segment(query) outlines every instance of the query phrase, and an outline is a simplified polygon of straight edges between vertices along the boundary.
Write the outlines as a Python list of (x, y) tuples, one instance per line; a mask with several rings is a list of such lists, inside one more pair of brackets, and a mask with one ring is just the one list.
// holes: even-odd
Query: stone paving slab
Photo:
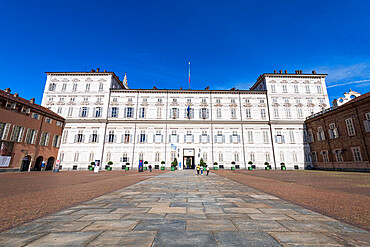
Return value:
[(99, 197), (92, 200), (4, 232), (0, 233), (0, 246), (370, 246), (370, 232), (346, 224), (257, 190), (211, 173), (210, 176), (200, 176), (191, 171), (176, 171), (163, 174)]

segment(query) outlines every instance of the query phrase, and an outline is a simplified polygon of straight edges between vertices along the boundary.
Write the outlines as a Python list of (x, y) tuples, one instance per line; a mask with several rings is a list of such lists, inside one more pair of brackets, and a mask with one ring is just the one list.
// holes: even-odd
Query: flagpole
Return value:
[(190, 60), (189, 63), (189, 91), (190, 89), (190, 80), (191, 82), (190, 75)]

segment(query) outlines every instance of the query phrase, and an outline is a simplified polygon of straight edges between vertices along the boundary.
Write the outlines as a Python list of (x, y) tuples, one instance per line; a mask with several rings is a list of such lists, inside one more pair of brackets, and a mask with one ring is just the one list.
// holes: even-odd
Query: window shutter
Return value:
[(99, 140), (99, 135), (97, 135), (96, 141), (98, 144)]
[[(74, 143), (76, 143), (78, 138), (78, 136), (79, 135), (75, 134), (74, 141)], [(41, 136), (42, 136), (42, 135), (41, 134)], [(41, 138), (40, 139), (41, 141)]]
[(233, 143), (232, 135), (228, 136), (230, 137), (230, 143)]
[(114, 135), (114, 137), (113, 142), (116, 143), (117, 139), (117, 135)]
[(186, 141), (186, 135), (184, 135), (184, 144)]
[(207, 141), (209, 144), (210, 140), (210, 135), (207, 135)]
[(222, 142), (225, 143), (225, 135), (222, 135)]
[(170, 144), (171, 142), (172, 144), (171, 135), (169, 135), (169, 136), (169, 140), (168, 138)]
[(93, 117), (96, 117), (96, 107), (93, 107)]
[(201, 109), (199, 109), (199, 118), (202, 118), (201, 113)]
[(369, 120), (365, 120), (364, 122), (363, 120), (365, 130), (366, 132), (370, 132), (370, 121)]
[(240, 135), (238, 135), (238, 143), (240, 143)]
[(82, 135), (82, 143), (84, 143), (85, 139), (85, 135)]
[(190, 111), (191, 118), (194, 118), (194, 108), (191, 108)]
[(86, 113), (86, 117), (89, 117), (89, 107), (87, 107)]
[(139, 133), (137, 136), (137, 141), (138, 143), (141, 142)]
[(179, 135), (177, 135), (177, 144), (179, 141)]
[(199, 135), (199, 143), (202, 143), (203, 142), (202, 137), (202, 135)]
[(192, 135), (192, 143), (194, 143), (194, 135)]
[(12, 124), (7, 124), (6, 123), (5, 128), (2, 138), (4, 140), (6, 140), (8, 136), (11, 125)]
[(107, 144), (108, 140), (108, 135), (106, 135), (105, 137), (105, 141)]
[(206, 118), (209, 118), (209, 109), (207, 109), (206, 112)]
[(39, 131), (35, 130), (34, 135), (33, 134), (31, 144), (35, 144), (36, 142), (36, 140), (38, 132)]
[(92, 134), (90, 134), (89, 137), (89, 143), (93, 142), (92, 141)]
[(50, 135), (49, 133), (46, 133), (46, 137), (45, 140), (46, 138), (45, 142), (45, 146), (48, 146)]
[(155, 139), (156, 135), (154, 133), (153, 135), (153, 143), (157, 142), (156, 141), (156, 137)]
[(22, 142), (24, 131), (24, 127), (21, 127), (20, 130), (18, 141), (18, 142)]
[(161, 135), (161, 141), (163, 144), (163, 135)]
[(79, 117), (83, 116), (82, 115), (82, 107), (80, 107), (79, 112)]
[(214, 135), (214, 142), (218, 142), (217, 137), (217, 135)]
[(109, 106), (108, 117), (111, 117), (112, 115), (112, 108), (110, 107)]
[(172, 109), (170, 107), (169, 112), (170, 110), (169, 114), (169, 118), (172, 118)]
[(285, 137), (286, 136), (282, 135), (282, 143), (285, 143)]
[(125, 107), (124, 110), (124, 116), (122, 117), (126, 118), (127, 116), (127, 107)]
[(148, 135), (146, 133), (145, 137), (145, 141), (143, 142), (147, 143), (148, 141)]
[(278, 143), (278, 139), (276, 134), (275, 137), (275, 142)]
[(180, 115), (179, 114), (179, 108), (177, 108), (177, 117), (178, 119)]
[[(187, 113), (187, 108), (185, 108), (184, 114), (184, 118), (188, 118)], [(190, 113), (189, 111), (189, 115), (190, 117)]]

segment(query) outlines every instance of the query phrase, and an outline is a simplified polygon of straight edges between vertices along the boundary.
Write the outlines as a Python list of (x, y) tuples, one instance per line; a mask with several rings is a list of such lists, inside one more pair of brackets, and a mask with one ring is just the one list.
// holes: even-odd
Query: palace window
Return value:
[(322, 93), (322, 86), (321, 85), (317, 85), (317, 91), (318, 93)]
[(157, 107), (157, 118), (161, 118), (162, 108), (161, 107)]
[(253, 131), (252, 130), (249, 130), (247, 131), (248, 143), (253, 143)]
[(323, 162), (327, 162), (325, 163), (329, 162), (329, 158), (328, 153), (327, 151), (322, 151), (321, 153), (323, 158)]
[(157, 152), (155, 154), (155, 162), (159, 162), (160, 160), (160, 154), (161, 153)]
[(263, 130), (263, 142), (265, 143), (269, 143), (269, 138), (268, 131), (267, 130)]
[(200, 111), (200, 118), (205, 119), (209, 117), (209, 110), (206, 108), (201, 108)]
[(230, 142), (233, 143), (239, 143), (240, 141), (240, 137), (237, 133), (237, 131), (233, 131), (231, 136), (230, 137)]
[(189, 131), (188, 129), (187, 133), (184, 138), (185, 140), (183, 141), (189, 143), (194, 142), (194, 138), (190, 129)]
[(266, 118), (266, 110), (265, 109), (261, 109), (261, 118)]
[(224, 142), (224, 137), (223, 139), (222, 131), (217, 131), (217, 134), (215, 140), (216, 138), (216, 142), (220, 143)]
[(345, 120), (346, 125), (349, 137), (350, 136), (351, 136), (355, 135), (355, 131), (353, 123), (352, 118), (349, 118)]
[(116, 137), (115, 139), (115, 137), (114, 130), (109, 130), (108, 138), (107, 142), (111, 143), (115, 142)]
[(89, 137), (91, 138), (90, 141), (90, 142), (95, 143), (99, 142), (98, 141), (98, 137), (97, 130), (93, 130), (93, 134)]
[(362, 157), (361, 155), (360, 148), (358, 147), (355, 147), (351, 148), (353, 155), (354, 161), (358, 162), (362, 161)]
[(294, 150), (293, 152), (293, 162), (298, 162), (297, 155), (297, 154)]
[(270, 153), (268, 152), (266, 152), (265, 155), (266, 162), (270, 162)]
[(73, 88), (72, 89), (73, 91), (77, 91), (77, 83), (73, 83)]
[(313, 133), (311, 129), (309, 129), (308, 132), (308, 142), (311, 143), (315, 141), (314, 138), (314, 137)]
[(201, 134), (200, 139), (201, 143), (205, 143), (209, 142), (209, 138), (207, 134), (207, 131), (202, 131), (202, 136)]
[[(29, 129), (27, 131), (26, 138), (25, 142), (29, 144), (35, 144), (36, 138), (38, 132), (37, 130)], [(1, 135), (1, 130), (0, 132), (0, 137)]]
[(130, 132), (130, 130), (125, 130), (124, 138), (123, 142), (125, 143), (129, 143), (130, 141), (130, 135), (131, 137)]
[(320, 127), (322, 126), (318, 127), (317, 137), (319, 141), (321, 141), (325, 140), (325, 134), (322, 127)]
[(80, 117), (87, 117), (88, 115), (88, 107), (84, 107), (80, 108)]
[(128, 156), (126, 152), (125, 151), (122, 155), (121, 160), (120, 158), (120, 162), (128, 162), (129, 161)]
[(298, 118), (303, 118), (303, 112), (302, 108), (297, 108), (297, 114)]
[(234, 154), (234, 160), (235, 162), (239, 162), (239, 154), (240, 153), (236, 152)]
[(143, 152), (140, 152), (139, 155), (139, 160), (143, 160), (144, 158), (143, 159), (144, 155)]
[(275, 85), (271, 85), (271, 90), (272, 92), (276, 92), (276, 86)]
[(72, 116), (73, 112), (73, 107), (70, 107), (68, 108), (68, 112), (67, 116), (70, 117)]
[(184, 113), (184, 117), (189, 119), (190, 118), (194, 118), (194, 108), (187, 107), (187, 109), (186, 107)]
[(335, 123), (330, 123), (329, 126), (329, 131), (328, 129), (329, 134), (329, 138), (332, 139), (338, 138), (339, 136), (338, 130), (335, 125)]
[(365, 116), (364, 127), (366, 132), (370, 132), (370, 113), (366, 113)]
[(97, 117), (101, 117), (102, 115), (102, 107), (96, 107), (95, 109), (94, 116)]
[(274, 116), (275, 118), (279, 118), (279, 110), (276, 106), (274, 109)]
[(291, 118), (291, 111), (290, 107), (285, 107), (285, 111), (286, 115), (287, 118)]
[(179, 116), (179, 108), (171, 108), (170, 111), (170, 118), (177, 119)]
[(75, 152), (74, 157), (74, 162), (78, 162), (79, 158), (79, 152)]
[[(217, 118), (221, 118), (222, 117), (221, 112), (221, 108), (217, 108), (216, 110), (217, 116)], [(369, 126), (370, 126), (370, 125), (369, 124)]]
[(287, 92), (287, 85), (284, 84), (283, 86), (282, 84), (283, 92)]
[(305, 87), (306, 93), (310, 93), (310, 86), (309, 85), (305, 85)]
[(294, 92), (297, 93), (299, 92), (298, 85), (294, 85)]
[(285, 159), (284, 154), (281, 150), (280, 155), (280, 162), (285, 162)]
[(139, 142), (141, 143), (145, 143), (146, 141), (146, 137), (145, 130), (141, 130), (139, 137)]
[(88, 91), (90, 90), (90, 83), (86, 83), (85, 90)]
[(104, 84), (102, 83), (99, 84), (99, 89), (100, 91), (104, 89)]
[(246, 118), (251, 118), (251, 110), (252, 109), (248, 108), (246, 110)]
[(130, 107), (126, 107), (125, 110), (125, 117), (128, 118), (132, 118), (133, 116), (134, 108)]
[(290, 143), (295, 143), (294, 132), (295, 131), (291, 130), (289, 132), (290, 139)]
[[(64, 143), (66, 143), (68, 139), (68, 130), (64, 130), (63, 132), (63, 136), (62, 141)], [(37, 132), (36, 133), (37, 135)]]
[(59, 147), (60, 145), (61, 136), (57, 135), (54, 135), (52, 143), (52, 147)]
[(146, 113), (145, 108), (140, 108), (139, 111), (139, 118), (145, 118), (145, 111)]
[(159, 143), (163, 142), (163, 137), (161, 133), (161, 130), (156, 130), (156, 134), (154, 135), (154, 139), (155, 143)]
[(231, 110), (231, 118), (236, 118), (236, 110), (237, 109), (233, 108)]
[(65, 91), (67, 86), (66, 82), (65, 84), (64, 82), (62, 85), (62, 91)]
[(312, 161), (313, 163), (317, 163), (318, 162), (317, 157), (317, 152), (312, 152), (311, 157), (312, 155)]
[(170, 142), (173, 143), (177, 143), (179, 140), (179, 136), (178, 138), (177, 131), (176, 130), (172, 130), (172, 132), (170, 136)]
[(79, 130), (78, 132), (79, 133), (75, 135), (75, 139), (74, 142), (77, 143), (83, 143), (84, 141), (84, 139), (83, 130)]
[(50, 83), (49, 86), (49, 91), (55, 91), (56, 85), (55, 83)]
[(219, 156), (219, 161), (222, 162), (223, 162), (223, 155), (220, 151)]
[(114, 118), (118, 117), (118, 107), (113, 107), (112, 106), (111, 111), (110, 117)]
[(205, 151), (203, 154), (203, 161), (207, 161), (207, 153)]
[(275, 139), (276, 143), (281, 143), (279, 144), (284, 143), (285, 143), (285, 139), (284, 134), (283, 136), (280, 130), (278, 130), (277, 132), (277, 136), (276, 134)]
[(94, 152), (90, 152), (89, 157), (89, 162), (93, 162), (94, 160)]
[(11, 136), (10, 141), (19, 142), (21, 142), (23, 138), (24, 129), (26, 128), (19, 126), (15, 125), (14, 124), (13, 129)]
[(252, 151), (250, 154), (250, 161), (255, 162), (255, 155)]
[(332, 151), (334, 152), (337, 162), (343, 162), (343, 154), (342, 150), (336, 150)]
[(50, 134), (45, 132), (43, 132), (41, 133), (40, 144), (42, 146), (48, 146)]

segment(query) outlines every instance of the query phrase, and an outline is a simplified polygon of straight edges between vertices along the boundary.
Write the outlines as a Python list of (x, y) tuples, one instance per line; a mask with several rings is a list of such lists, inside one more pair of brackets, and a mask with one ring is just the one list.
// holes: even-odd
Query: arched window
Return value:
[(79, 158), (79, 152), (75, 152), (74, 157), (74, 162), (78, 162)]
[(203, 161), (207, 161), (207, 153), (205, 151), (203, 154)]
[(222, 162), (223, 160), (223, 155), (220, 151), (219, 156), (219, 161)]
[(280, 152), (280, 161), (283, 162), (285, 161), (284, 157), (284, 153), (282, 152)]
[(293, 151), (293, 162), (297, 162), (297, 155), (295, 151)]
[(255, 162), (255, 155), (252, 151), (250, 154), (250, 161)]
[(111, 161), (111, 152), (107, 152), (106, 159), (107, 163), (109, 161)]
[(60, 163), (61, 162), (65, 161), (64, 160), (64, 152), (61, 152), (59, 156)]
[(140, 152), (139, 155), (139, 160), (143, 160), (144, 155), (143, 152)]
[(266, 152), (265, 155), (266, 162), (270, 162), (270, 153), (268, 152)]

